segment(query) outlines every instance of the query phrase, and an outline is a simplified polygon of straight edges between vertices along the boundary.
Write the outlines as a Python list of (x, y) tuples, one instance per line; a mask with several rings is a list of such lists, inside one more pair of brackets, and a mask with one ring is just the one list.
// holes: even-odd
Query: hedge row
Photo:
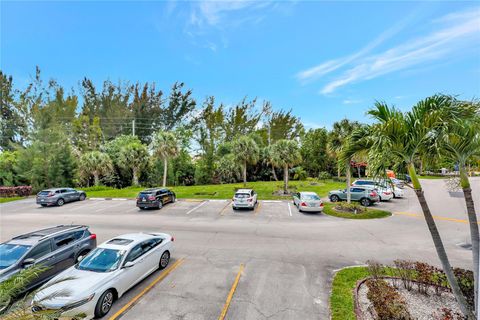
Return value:
[(30, 195), (32, 191), (32, 186), (24, 186), (6, 187), (2, 187), (4, 186), (0, 187), (0, 197), (11, 197), (20, 196), (22, 197)]

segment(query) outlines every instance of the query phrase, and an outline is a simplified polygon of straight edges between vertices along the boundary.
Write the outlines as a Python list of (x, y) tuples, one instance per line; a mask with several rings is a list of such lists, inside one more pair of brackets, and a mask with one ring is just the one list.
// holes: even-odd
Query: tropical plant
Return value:
[(301, 162), (302, 160), (298, 143), (292, 140), (280, 140), (272, 145), (272, 161), (275, 166), (283, 168), (284, 174), (284, 181), (283, 190), (286, 195), (288, 192), (288, 187), (289, 169), (295, 165)]
[(139, 141), (134, 141), (122, 146), (120, 154), (118, 159), (118, 163), (123, 169), (131, 170), (132, 174), (132, 185), (137, 186), (139, 183), (139, 176), (142, 169), (147, 163), (148, 157), (147, 151), (147, 147)]
[(154, 136), (150, 145), (151, 150), (152, 150), (154, 155), (159, 157), (163, 160), (164, 164), (163, 182), (162, 184), (165, 188), (167, 180), (168, 164), (168, 160), (172, 158), (177, 157), (180, 152), (179, 146), (176, 137), (174, 133), (167, 131), (158, 131)]
[(430, 152), (433, 156), (436, 149), (436, 141), (455, 119), (466, 119), (473, 116), (473, 109), (463, 105), (452, 104), (452, 97), (441, 95), (435, 95), (419, 102), (408, 112), (404, 113), (395, 108), (379, 102), (375, 103), (375, 107), (368, 112), (377, 122), (368, 128), (369, 132), (368, 142), (370, 159), (377, 157), (376, 161), (369, 161), (370, 167), (377, 164), (377, 169), (383, 161), (379, 159), (387, 153), (398, 161), (406, 163), (416, 195), (422, 208), (423, 214), (432, 237), (436, 251), (453, 293), (463, 314), (470, 319), (476, 318), (469, 308), (455, 277), (441, 237), (428, 205), (417, 174), (415, 164), (418, 156)]
[(97, 151), (92, 151), (85, 153), (81, 156), (79, 166), (79, 173), (80, 177), (88, 181), (88, 180), (93, 174), (94, 180), (94, 185), (99, 187), (100, 183), (100, 176), (105, 175), (111, 173), (113, 169), (113, 165), (111, 160), (107, 153)]
[(221, 183), (232, 183), (237, 182), (241, 174), (237, 163), (236, 163), (234, 155), (228, 154), (224, 156), (219, 160), (216, 170), (216, 173)]
[(473, 264), (475, 291), (475, 306), (478, 306), (479, 292), (479, 257), (480, 247), (479, 230), (472, 192), (466, 166), (467, 162), (475, 156), (480, 154), (480, 116), (476, 116), (470, 121), (453, 121), (441, 144), (441, 150), (445, 156), (454, 161), (458, 164), (460, 177), (460, 182), (464, 195), (469, 223), (472, 244)]
[(258, 160), (259, 156), (260, 150), (257, 144), (254, 139), (248, 136), (242, 136), (233, 141), (232, 146), (232, 151), (237, 162), (242, 165), (242, 171), (243, 183), (246, 187), (247, 179), (247, 164), (256, 164)]

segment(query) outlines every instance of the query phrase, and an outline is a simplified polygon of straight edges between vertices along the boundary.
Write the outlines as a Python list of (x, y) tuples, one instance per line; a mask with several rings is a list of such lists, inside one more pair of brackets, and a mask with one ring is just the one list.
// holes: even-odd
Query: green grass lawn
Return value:
[(366, 213), (357, 214), (344, 212), (339, 212), (334, 209), (334, 204), (332, 203), (324, 203), (324, 209), (323, 211), (325, 214), (341, 218), (352, 219), (371, 219), (382, 218), (386, 217), (391, 216), (391, 212), (376, 209), (368, 208)]
[[(202, 199), (228, 199), (232, 198), (236, 188), (243, 188), (243, 183), (238, 183), (234, 184), (210, 185), (168, 187), (176, 193), (177, 198)], [(108, 197), (135, 198), (138, 192), (146, 188), (140, 187), (130, 187), (122, 189), (117, 189), (105, 187), (93, 187), (91, 188), (78, 188), (86, 191), (88, 197)], [(317, 182), (318, 185), (311, 185), (311, 181), (292, 181), (288, 183), (290, 187), (296, 186), (298, 191), (311, 191), (315, 192), (322, 197), (327, 195), (330, 190), (340, 189), (345, 187), (344, 183), (331, 181)], [(290, 197), (285, 197), (273, 195), (273, 192), (282, 188), (282, 181), (272, 182), (251, 182), (247, 183), (247, 188), (253, 188), (258, 194), (259, 199), (263, 200), (284, 199), (290, 199)]]
[(18, 200), (25, 199), (25, 197), (9, 197), (7, 198), (0, 198), (0, 203), (4, 203)]
[(332, 285), (332, 291), (330, 297), (330, 308), (332, 317), (331, 320), (354, 320), (356, 319), (354, 311), (354, 298), (353, 291), (358, 281), (369, 276), (369, 273), (367, 267), (351, 267), (340, 270), (336, 273)]
[(419, 179), (447, 179), (448, 177), (443, 176), (439, 176), (425, 175), (419, 175)]

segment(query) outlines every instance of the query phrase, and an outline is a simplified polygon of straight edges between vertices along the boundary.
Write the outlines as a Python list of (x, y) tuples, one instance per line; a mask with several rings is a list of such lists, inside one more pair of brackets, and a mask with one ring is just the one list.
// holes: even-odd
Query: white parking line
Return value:
[(292, 216), (292, 213), (290, 203), (289, 202), (287, 203), (289, 211), (289, 215)]
[(266, 203), (280, 203), (283, 201), (279, 200), (261, 200), (261, 202)]
[(186, 213), (187, 215), (199, 208), (208, 202), (209, 201), (205, 201), (203, 202), (197, 206), (193, 208)]

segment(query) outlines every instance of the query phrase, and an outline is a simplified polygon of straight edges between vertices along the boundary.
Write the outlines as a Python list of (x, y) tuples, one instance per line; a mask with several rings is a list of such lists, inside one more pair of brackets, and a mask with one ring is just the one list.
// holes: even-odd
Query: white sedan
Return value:
[[(58, 275), (45, 284), (35, 295), (32, 304), (32, 312), (40, 312), (45, 309), (52, 310), (59, 310), (63, 316), (72, 317), (81, 314), (85, 314), (87, 319), (104, 317), (110, 310), (114, 301), (120, 297), (129, 289), (159, 268), (163, 269), (168, 265), (173, 248), (174, 237), (163, 233), (133, 233), (119, 236), (105, 242), (93, 250), (78, 263)], [(63, 295), (54, 294), (60, 292), (68, 293)]]

